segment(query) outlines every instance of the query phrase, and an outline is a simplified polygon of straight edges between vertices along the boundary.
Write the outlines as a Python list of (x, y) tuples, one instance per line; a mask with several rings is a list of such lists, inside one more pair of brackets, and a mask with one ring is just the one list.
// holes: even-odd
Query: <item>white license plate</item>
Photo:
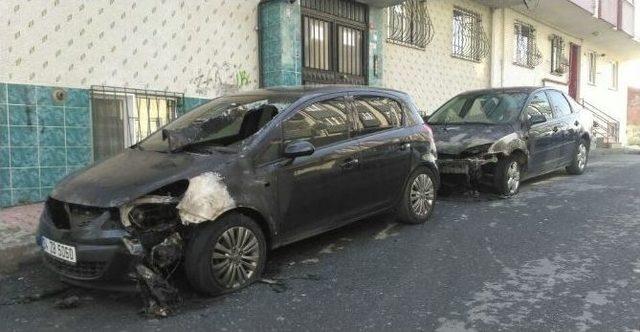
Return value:
[(66, 245), (60, 243), (49, 239), (43, 236), (42, 239), (42, 247), (45, 252), (55, 257), (63, 260), (68, 262), (75, 263), (77, 262), (76, 256), (76, 252), (74, 247)]

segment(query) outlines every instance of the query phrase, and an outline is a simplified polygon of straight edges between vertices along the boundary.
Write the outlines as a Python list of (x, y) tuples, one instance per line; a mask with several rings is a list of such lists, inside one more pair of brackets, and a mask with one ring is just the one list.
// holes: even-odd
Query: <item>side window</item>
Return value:
[(563, 94), (557, 91), (549, 90), (547, 93), (553, 105), (555, 113), (558, 117), (560, 117), (571, 114), (571, 107), (569, 103), (566, 99)]
[(283, 123), (283, 140), (284, 144), (296, 140), (306, 140), (311, 142), (316, 148), (344, 140), (348, 138), (348, 124), (346, 103), (342, 97), (312, 104), (300, 110), (290, 118)]
[(552, 109), (546, 94), (543, 92), (538, 92), (533, 96), (526, 109), (526, 115), (528, 120), (533, 114), (541, 114), (545, 116), (548, 120), (554, 118)]
[(360, 96), (355, 98), (353, 103), (354, 107), (353, 131), (356, 136), (363, 135), (396, 127), (402, 126), (404, 113), (401, 104), (395, 100), (386, 97), (368, 96)]

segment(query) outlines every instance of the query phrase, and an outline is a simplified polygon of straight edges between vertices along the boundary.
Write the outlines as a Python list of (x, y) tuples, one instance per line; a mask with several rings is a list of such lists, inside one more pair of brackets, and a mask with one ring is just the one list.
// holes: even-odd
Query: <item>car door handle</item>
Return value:
[(401, 143), (399, 146), (399, 150), (404, 151), (408, 150), (410, 147), (410, 143), (404, 142), (406, 143)]
[(557, 132), (558, 131), (558, 127), (556, 126), (554, 127), (553, 128), (553, 132)]
[(340, 165), (341, 168), (346, 169), (351, 169), (355, 167), (359, 164), (359, 159), (357, 158), (349, 158), (341, 164)]
[(574, 123), (575, 126), (579, 126), (580, 122), (579, 124), (579, 121), (576, 120)]

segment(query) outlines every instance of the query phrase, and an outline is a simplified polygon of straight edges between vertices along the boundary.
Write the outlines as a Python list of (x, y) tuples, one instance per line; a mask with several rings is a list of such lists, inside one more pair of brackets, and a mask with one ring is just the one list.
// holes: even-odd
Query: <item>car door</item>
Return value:
[(362, 181), (359, 185), (361, 194), (357, 198), (357, 206), (362, 207), (361, 213), (373, 212), (391, 206), (399, 196), (410, 169), (411, 159), (411, 149), (402, 125), (405, 121), (402, 103), (390, 96), (359, 94), (353, 96), (352, 105), (352, 132), (360, 147), (360, 169)]
[(554, 113), (558, 119), (559, 123), (558, 123), (560, 135), (562, 142), (560, 149), (560, 158), (559, 162), (561, 166), (570, 163), (572, 160), (579, 136), (577, 129), (579, 123), (575, 124), (576, 120), (569, 103), (565, 96), (560, 91), (552, 90), (548, 90), (546, 91), (554, 111)]
[(545, 115), (546, 121), (541, 123), (531, 125), (528, 130), (528, 135), (529, 163), (528, 174), (533, 175), (538, 174), (555, 169), (559, 163), (560, 155), (563, 142), (560, 131), (560, 121), (556, 118), (545, 91), (539, 91), (531, 97), (525, 109), (525, 121), (527, 121), (535, 114)]
[(284, 120), (282, 126), (283, 147), (293, 141), (303, 140), (311, 142), (316, 149), (312, 155), (286, 160), (279, 166), (277, 178), (279, 209), (283, 224), (282, 229), (284, 238), (290, 241), (311, 235), (333, 227), (348, 217), (351, 207), (351, 202), (360, 194), (356, 186), (359, 181), (356, 177), (359, 167), (359, 147), (349, 137), (349, 122), (347, 105), (344, 96), (339, 96), (309, 103)]

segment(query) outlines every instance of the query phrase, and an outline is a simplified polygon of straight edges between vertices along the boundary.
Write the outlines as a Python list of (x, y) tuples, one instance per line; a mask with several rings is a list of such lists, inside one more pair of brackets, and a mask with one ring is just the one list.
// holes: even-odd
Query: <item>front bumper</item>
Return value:
[(60, 227), (60, 222), (54, 222), (54, 217), (46, 205), (41, 216), (36, 241), (41, 246), (43, 236), (60, 243), (74, 247), (76, 251), (77, 262), (75, 264), (56, 258), (42, 251), (43, 261), (48, 268), (59, 275), (64, 279), (89, 286), (95, 282), (96, 286), (105, 282), (109, 282), (126, 284), (133, 281), (127, 276), (132, 269), (133, 259), (122, 243), (122, 237), (128, 234), (124, 229), (102, 229), (106, 218), (102, 216), (89, 221), (84, 224), (78, 225), (71, 222), (68, 227), (64, 226)]
[(471, 185), (486, 181), (493, 177), (493, 166), (497, 161), (497, 157), (491, 157), (487, 158), (471, 158), (449, 159), (438, 159), (438, 165), (440, 173), (445, 180), (452, 177), (462, 177), (467, 183)]

